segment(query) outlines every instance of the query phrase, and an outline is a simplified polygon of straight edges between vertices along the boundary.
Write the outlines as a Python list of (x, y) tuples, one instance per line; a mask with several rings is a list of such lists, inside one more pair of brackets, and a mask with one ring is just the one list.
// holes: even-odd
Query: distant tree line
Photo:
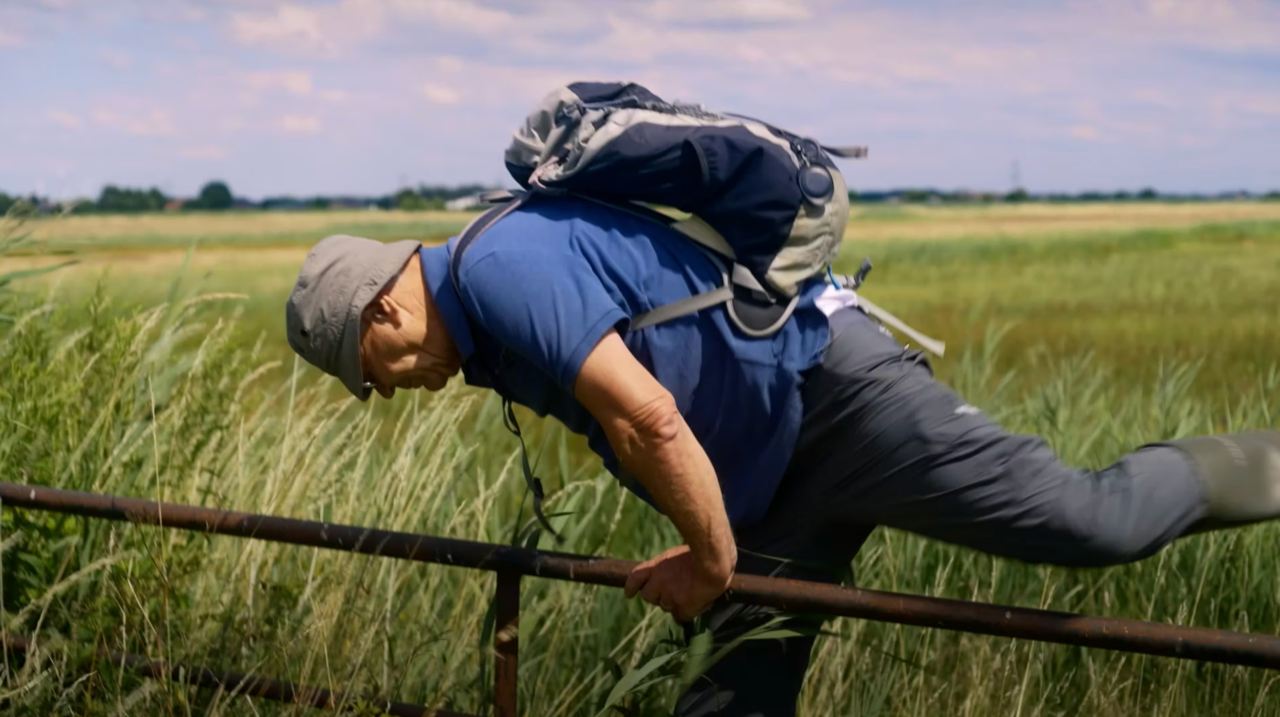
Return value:
[(1032, 201), (1037, 202), (1084, 203), (1090, 202), (1163, 201), (1173, 202), (1186, 201), (1254, 200), (1271, 201), (1280, 201), (1280, 189), (1261, 194), (1242, 190), (1213, 193), (1161, 193), (1151, 187), (1135, 191), (1124, 191), (1108, 192), (1092, 190), (1073, 194), (1065, 193), (1031, 193), (1021, 188), (1005, 193), (908, 188), (906, 189), (849, 191), (850, 202), (873, 203), (987, 203), (1001, 202), (1012, 203)]
[[(56, 202), (35, 195), (12, 196), (0, 191), (0, 214), (6, 213), (16, 201), (24, 198), (43, 212), (66, 211), (77, 214), (108, 214), (177, 211), (364, 209), (435, 210), (468, 205), (467, 198), (497, 188), (473, 183), (456, 186), (424, 185), (403, 188), (391, 194), (372, 196), (274, 196), (255, 201), (235, 196), (226, 182), (219, 180), (206, 183), (195, 197), (185, 198), (170, 197), (156, 187), (145, 189), (106, 185), (95, 199), (83, 199), (72, 202)], [(855, 203), (913, 203), (932, 204), (1046, 202), (1203, 201), (1226, 200), (1280, 201), (1280, 189), (1263, 194), (1237, 191), (1202, 194), (1160, 193), (1150, 187), (1134, 191), (1032, 194), (1024, 189), (1001, 193), (921, 188), (849, 191), (849, 200)]]

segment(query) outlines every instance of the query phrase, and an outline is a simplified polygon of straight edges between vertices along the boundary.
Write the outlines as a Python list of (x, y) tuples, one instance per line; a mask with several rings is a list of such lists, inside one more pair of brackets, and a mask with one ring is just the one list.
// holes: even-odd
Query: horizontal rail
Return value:
[[(1200, 628), (895, 593), (743, 574), (734, 576), (727, 595), (733, 601), (777, 608), (786, 611), (858, 618), (907, 625), (1235, 665), (1280, 669), (1280, 637)], [(6, 505), (360, 553), (364, 554), (617, 587), (622, 587), (637, 562), (531, 550), (517, 547), (367, 528), (0, 482), (0, 499)]]
[[(100, 647), (94, 652), (97, 658), (153, 679), (164, 679), (212, 689), (220, 689), (229, 694), (296, 704), (304, 704), (314, 708), (330, 710), (349, 710), (356, 708), (357, 702), (346, 695), (323, 688), (296, 684), (231, 672), (218, 672), (205, 667), (156, 661), (137, 654), (117, 652)], [(476, 717), (472, 715), (399, 702), (364, 697), (358, 699), (392, 717)], [(28, 639), (15, 636), (0, 636), (0, 649), (25, 654), (32, 650), (32, 643)]]

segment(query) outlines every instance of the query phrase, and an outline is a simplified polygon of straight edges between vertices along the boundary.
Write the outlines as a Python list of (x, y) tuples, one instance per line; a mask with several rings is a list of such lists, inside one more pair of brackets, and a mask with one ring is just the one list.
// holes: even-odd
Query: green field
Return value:
[[(0, 274), (75, 259), (79, 264), (12, 285), (0, 300), (0, 366), (0, 463), (5, 479), (507, 543), (529, 522), (515, 441), (501, 427), (496, 400), (463, 387), (358, 405), (293, 357), (283, 340), (282, 304), (308, 245), (334, 231), (438, 242), (466, 222), (465, 214), (319, 213), (45, 219), (30, 226), (38, 243), (0, 259)], [(949, 346), (937, 374), (1013, 430), (1040, 433), (1071, 463), (1101, 467), (1143, 441), (1280, 424), (1280, 204), (1156, 204), (858, 208), (850, 224), (843, 269), (874, 259), (866, 296)], [(24, 664), (12, 655), (0, 667), (0, 711), (15, 714), (303, 714), (307, 711), (123, 676), (107, 664), (88, 679), (70, 665), (85, 643), (472, 712), (485, 712), (491, 656), (481, 634), (494, 580), (490, 574), (3, 510), (4, 629), (40, 639), (45, 654)], [(1264, 672), (841, 619), (819, 643), (800, 708), (804, 715), (948, 716), (957, 715), (1277, 715), (1280, 703), (1273, 677)], [(1280, 635), (1275, 526), (1190, 538), (1141, 563), (1099, 571), (1020, 565), (888, 530), (877, 531), (854, 563), (860, 586)], [(526, 579), (521, 621), (521, 705), (527, 715), (596, 715), (621, 675), (673, 650), (674, 627), (662, 613), (612, 590)], [(679, 540), (669, 525), (619, 488), (560, 427), (520, 412), (542, 475), (568, 540), (555, 549), (643, 560)], [(669, 710), (681, 676), (682, 652), (661, 681), (621, 700), (639, 715)]]

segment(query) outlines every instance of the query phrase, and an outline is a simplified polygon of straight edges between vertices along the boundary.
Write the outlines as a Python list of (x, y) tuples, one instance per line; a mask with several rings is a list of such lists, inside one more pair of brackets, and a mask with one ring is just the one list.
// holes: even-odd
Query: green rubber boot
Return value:
[(1245, 433), (1187, 438), (1161, 443), (1182, 450), (1194, 460), (1204, 485), (1207, 502), (1207, 516), (1192, 528), (1192, 533), (1255, 523), (1280, 517), (1280, 431), (1261, 431)]

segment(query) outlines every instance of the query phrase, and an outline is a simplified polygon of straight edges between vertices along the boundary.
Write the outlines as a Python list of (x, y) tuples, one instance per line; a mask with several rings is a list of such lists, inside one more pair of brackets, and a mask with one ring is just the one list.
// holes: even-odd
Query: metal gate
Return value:
[[(0, 505), (320, 548), (497, 572), (496, 596), (494, 717), (516, 717), (520, 581), (524, 575), (622, 588), (637, 562), (533, 550), (518, 547), (145, 500), (0, 482)], [(735, 575), (726, 594), (733, 601), (776, 608), (787, 612), (858, 618), (900, 624), (1160, 656), (1280, 670), (1280, 637), (919, 596), (744, 574)], [(359, 696), (190, 665), (171, 665), (138, 655), (100, 650), (97, 656), (150, 677), (171, 679), (259, 698), (306, 704), (325, 709), (345, 708), (358, 698), (381, 707), (387, 714), (401, 716), (475, 717), (455, 712)], [(24, 651), (31, 646), (21, 638), (0, 635), (4, 649)]]

